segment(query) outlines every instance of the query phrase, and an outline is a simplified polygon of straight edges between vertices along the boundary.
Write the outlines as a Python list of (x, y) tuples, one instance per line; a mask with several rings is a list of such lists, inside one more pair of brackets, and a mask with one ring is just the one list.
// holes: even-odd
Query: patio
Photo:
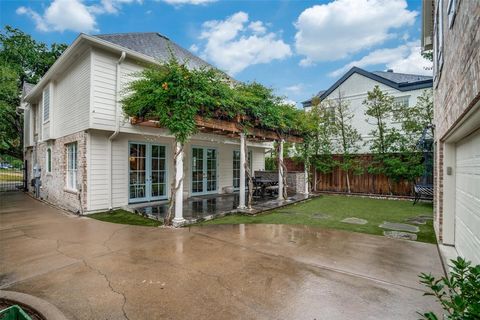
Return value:
[(397, 240), (351, 232), (303, 226), (279, 225), (231, 225), (170, 229), (114, 224), (71, 215), (17, 192), (5, 194), (0, 211), (2, 230), (0, 238), (0, 289), (25, 293), (44, 299), (54, 305), (70, 319), (255, 319), (418, 319), (417, 311), (440, 311), (433, 298), (423, 295), (423, 287), (419, 284), (417, 275), (421, 272), (443, 273), (436, 245)]
[[(255, 214), (305, 200), (314, 197), (310, 195), (289, 192), (288, 198), (284, 200), (280, 200), (275, 196), (270, 195), (256, 196), (253, 199), (252, 210), (244, 209), (238, 209), (240, 201), (240, 194), (237, 192), (230, 194), (217, 194), (191, 197), (183, 201), (183, 217), (186, 221), (185, 224), (191, 224), (202, 221), (209, 220), (230, 214), (240, 212), (245, 212), (251, 214)], [(168, 209), (168, 201), (163, 201), (154, 203), (135, 205), (129, 207), (139, 214), (144, 215), (150, 218), (162, 221)]]

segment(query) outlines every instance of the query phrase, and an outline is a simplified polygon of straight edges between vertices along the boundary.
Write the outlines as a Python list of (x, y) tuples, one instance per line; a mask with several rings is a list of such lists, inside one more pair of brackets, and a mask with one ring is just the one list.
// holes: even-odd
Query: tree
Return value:
[(174, 174), (168, 211), (164, 219), (164, 225), (171, 225), (173, 219), (175, 196), (177, 192), (182, 192), (179, 188), (184, 178), (183, 169), (181, 177), (177, 177), (176, 159), (183, 154), (184, 145), (197, 130), (195, 116), (199, 115), (212, 116), (214, 112), (222, 112), (229, 103), (233, 103), (233, 95), (228, 83), (218, 71), (211, 69), (189, 70), (185, 64), (181, 64), (172, 57), (168, 62), (160, 64), (151, 64), (138, 74), (138, 78), (130, 83), (126, 89), (122, 102), (125, 113), (130, 116), (157, 119), (161, 127), (166, 127), (175, 138)]
[[(415, 142), (419, 139), (413, 139), (408, 130), (414, 130), (415, 115), (424, 114), (423, 112), (410, 112), (411, 110), (407, 108), (396, 110), (393, 97), (381, 91), (379, 87), (375, 86), (373, 90), (367, 94), (367, 98), (363, 103), (367, 108), (365, 114), (370, 117), (366, 121), (375, 127), (371, 132), (372, 139), (369, 142), (371, 151), (374, 157), (372, 162), (368, 169), (370, 173), (377, 174), (383, 174), (388, 178), (389, 192), (392, 193), (392, 188), (391, 181), (399, 181), (403, 179), (414, 182), (416, 178), (422, 174), (424, 169), (421, 163), (421, 154), (415, 150), (414, 145), (411, 141)], [(404, 114), (406, 118), (402, 119), (401, 130), (397, 128), (393, 127), (392, 123), (400, 113)]]
[(35, 41), (31, 36), (18, 29), (6, 26), (0, 34), (0, 69), (1, 73), (0, 94), (0, 154), (6, 154), (21, 159), (23, 154), (22, 145), (23, 117), (16, 113), (16, 109), (20, 104), (20, 94), (24, 81), (34, 84), (47, 72), (50, 67), (63, 52), (67, 47), (67, 45), (53, 43), (50, 47), (44, 43)]
[[(304, 163), (308, 171), (311, 164), (315, 170), (315, 175), (317, 171), (319, 171), (324, 174), (331, 172), (336, 164), (333, 158), (333, 139), (334, 129), (332, 119), (333, 115), (332, 111), (325, 102), (323, 104), (318, 98), (312, 99), (312, 106), (310, 111), (304, 113), (302, 121), (306, 133), (304, 136), (304, 143), (299, 146), (298, 156)], [(316, 177), (314, 177), (314, 184), (316, 184)]]
[(350, 104), (344, 99), (339, 90), (338, 98), (328, 101), (329, 106), (331, 107), (334, 114), (334, 120), (333, 127), (335, 139), (338, 143), (337, 148), (342, 155), (342, 159), (339, 163), (340, 169), (346, 173), (347, 193), (351, 193), (350, 180), (350, 172), (361, 173), (362, 169), (361, 165), (355, 155), (359, 149), (359, 143), (362, 139), (358, 131), (352, 126), (351, 121), (354, 115), (350, 110)]

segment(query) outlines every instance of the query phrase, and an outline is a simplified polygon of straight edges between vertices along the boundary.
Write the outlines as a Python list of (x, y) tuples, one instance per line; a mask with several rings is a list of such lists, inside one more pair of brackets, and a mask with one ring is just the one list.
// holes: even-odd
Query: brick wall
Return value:
[[(36, 152), (37, 162), (41, 168), (41, 181), (42, 185), (40, 195), (42, 199), (55, 205), (74, 212), (80, 211), (80, 201), (84, 211), (87, 207), (87, 173), (86, 150), (86, 145), (87, 133), (82, 131), (74, 134), (50, 141), (37, 143)], [(77, 184), (81, 185), (81, 190), (76, 191), (68, 190), (66, 185), (67, 165), (67, 149), (66, 144), (77, 142)], [(33, 166), (32, 157), (35, 151), (35, 147), (26, 151), (25, 156), (29, 163), (29, 171), (30, 179), (33, 178), (31, 166)], [(52, 161), (52, 171), (49, 173), (46, 166), (47, 158), (47, 149), (51, 147)], [(33, 188), (29, 186), (29, 192), (33, 192)]]
[(457, 1), (457, 13), (452, 28), (449, 28), (447, 10), (448, 1), (443, 1), (443, 31), (444, 35), (443, 44), (443, 69), (434, 83), (434, 119), (436, 128), (435, 137), (436, 146), (435, 167), (436, 176), (434, 182), (436, 199), (435, 204), (435, 226), (441, 242), (443, 215), (443, 180), (444, 170), (443, 165), (445, 136), (474, 104), (479, 99), (480, 81), (480, 1), (475, 1)]

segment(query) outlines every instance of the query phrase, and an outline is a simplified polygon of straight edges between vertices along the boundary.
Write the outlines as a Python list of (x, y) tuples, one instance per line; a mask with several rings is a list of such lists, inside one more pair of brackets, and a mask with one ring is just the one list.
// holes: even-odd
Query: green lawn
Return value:
[(125, 210), (117, 209), (119, 210), (115, 210), (108, 212), (102, 212), (89, 215), (87, 216), (90, 218), (113, 223), (133, 225), (152, 226), (156, 227), (163, 224), (159, 221), (150, 219), (130, 212)]
[[(200, 223), (202, 225), (255, 223), (274, 224), (295, 224), (331, 228), (378, 235), (382, 235), (384, 230), (378, 226), (384, 221), (407, 223), (404, 219), (421, 215), (433, 216), (433, 207), (431, 203), (419, 203), (413, 206), (411, 201), (376, 199), (352, 196), (332, 195), (323, 195), (319, 197), (306, 202), (295, 204), (255, 216), (243, 215), (232, 215)], [(418, 241), (432, 243), (436, 242), (432, 221), (430, 219), (426, 225), (419, 225)], [(356, 225), (341, 222), (344, 218), (353, 217), (369, 220), (366, 225)], [(314, 218), (320, 214), (329, 216), (323, 219)]]

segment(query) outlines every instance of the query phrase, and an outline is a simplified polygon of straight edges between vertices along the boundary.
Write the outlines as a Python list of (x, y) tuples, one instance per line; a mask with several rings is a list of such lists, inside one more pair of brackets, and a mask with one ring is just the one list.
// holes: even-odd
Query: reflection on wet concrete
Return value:
[[(204, 219), (208, 219), (225, 215), (226, 214), (237, 212), (237, 208), (239, 204), (239, 193), (232, 194), (220, 194), (201, 196), (194, 196), (184, 201), (183, 216), (189, 223), (194, 223)], [(309, 197), (302, 194), (290, 194), (287, 200), (279, 200), (275, 197), (269, 196), (254, 198), (251, 213), (257, 213), (307, 199)], [(165, 202), (153, 205), (149, 204), (145, 206), (135, 208), (136, 212), (154, 219), (163, 220), (168, 210), (168, 202)]]

